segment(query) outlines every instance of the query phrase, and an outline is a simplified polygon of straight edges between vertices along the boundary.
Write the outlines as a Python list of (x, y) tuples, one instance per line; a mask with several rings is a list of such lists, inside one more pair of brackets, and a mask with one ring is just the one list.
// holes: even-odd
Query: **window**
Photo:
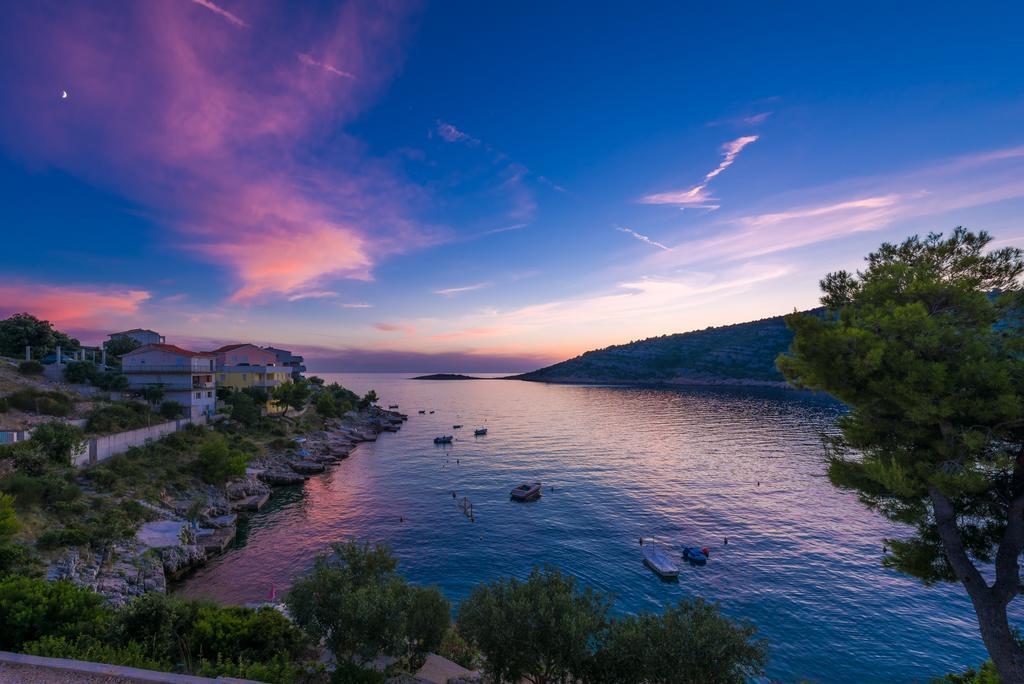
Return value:
[(197, 399), (201, 399), (202, 397), (202, 393), (200, 392), (196, 392), (195, 394), (195, 398)]
[(212, 391), (208, 391), (207, 394), (207, 398), (212, 398), (213, 394), (213, 392)]

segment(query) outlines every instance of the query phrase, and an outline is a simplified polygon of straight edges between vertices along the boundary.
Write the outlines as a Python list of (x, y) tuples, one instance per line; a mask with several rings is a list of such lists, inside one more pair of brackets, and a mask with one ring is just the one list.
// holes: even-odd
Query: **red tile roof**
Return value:
[(239, 343), (237, 344), (233, 344), (225, 345), (217, 349), (211, 351), (210, 353), (216, 354), (217, 353), (222, 353), (236, 349), (241, 347), (250, 346), (260, 348), (256, 345), (249, 343)]
[(133, 355), (142, 352), (154, 350), (158, 350), (177, 355), (191, 357), (208, 357), (213, 356), (213, 352), (196, 352), (184, 349), (175, 345), (163, 343), (153, 343), (144, 345), (124, 355), (125, 356)]

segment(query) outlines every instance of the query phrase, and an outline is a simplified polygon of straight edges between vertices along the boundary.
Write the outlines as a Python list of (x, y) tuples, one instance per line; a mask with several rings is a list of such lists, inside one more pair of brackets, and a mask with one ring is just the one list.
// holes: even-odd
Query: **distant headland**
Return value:
[(439, 373), (435, 374), (425, 375), (411, 378), (415, 380), (479, 380), (483, 378), (461, 374), (447, 373)]

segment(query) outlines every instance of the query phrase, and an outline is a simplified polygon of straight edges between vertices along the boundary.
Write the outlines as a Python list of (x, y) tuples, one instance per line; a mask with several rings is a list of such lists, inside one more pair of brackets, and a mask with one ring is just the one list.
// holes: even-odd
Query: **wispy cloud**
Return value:
[(669, 251), (671, 248), (661, 243), (651, 239), (651, 238), (627, 227), (618, 226), (614, 226), (615, 229), (626, 234), (630, 235), (636, 239), (663, 250)]
[(433, 291), (433, 294), (445, 296), (451, 296), (462, 293), (481, 289), (488, 286), (488, 283), (484, 282), (466, 286), (446, 288)]
[(321, 290), (315, 290), (311, 291), (299, 292), (289, 296), (286, 299), (291, 302), (304, 300), (305, 299), (317, 299), (337, 297), (338, 293), (333, 291)]
[(220, 7), (209, 0), (193, 0), (194, 3), (222, 16), (235, 25), (242, 27), (249, 27), (249, 24), (234, 14)]
[(530, 224), (524, 223), (518, 223), (502, 227), (487, 230), (479, 234), (482, 236), (497, 234), (507, 232), (525, 229)]
[(364, 309), (373, 308), (372, 304), (361, 302), (342, 303), (341, 306), (342, 308), (351, 309)]
[(757, 113), (712, 121), (707, 124), (709, 126), (728, 126), (739, 127), (756, 126), (763, 123), (775, 113), (772, 111), (763, 111)]
[(304, 53), (298, 53), (297, 56), (300, 62), (308, 66), (312, 66), (321, 68), (328, 72), (338, 76), (354, 80), (356, 78), (354, 74), (337, 68), (329, 64), (314, 59), (311, 55)]
[(373, 326), (376, 330), (384, 332), (401, 332), (410, 335), (414, 334), (416, 330), (415, 326), (411, 324), (379, 322)]
[(736, 215), (722, 220), (718, 234), (675, 245), (672, 253), (653, 257), (652, 266), (673, 266), (713, 262), (746, 260), (841, 238), (868, 231), (879, 231), (901, 223), (956, 212), (949, 225), (965, 222), (963, 209), (1024, 197), (1024, 150), (1023, 146), (958, 157), (907, 173), (853, 180), (841, 185), (811, 190), (809, 198), (769, 211)]
[(727, 143), (722, 147), (723, 157), (718, 166), (706, 174), (701, 183), (686, 190), (652, 194), (643, 197), (640, 201), (645, 204), (664, 204), (675, 205), (681, 208), (701, 208), (713, 210), (720, 207), (716, 200), (707, 190), (709, 183), (716, 177), (733, 164), (740, 153), (747, 146), (758, 140), (760, 136), (752, 135), (741, 137)]
[(436, 132), (445, 141), (451, 143), (462, 143), (472, 147), (480, 146), (481, 142), (480, 140), (462, 131), (452, 124), (437, 119), (436, 124)]

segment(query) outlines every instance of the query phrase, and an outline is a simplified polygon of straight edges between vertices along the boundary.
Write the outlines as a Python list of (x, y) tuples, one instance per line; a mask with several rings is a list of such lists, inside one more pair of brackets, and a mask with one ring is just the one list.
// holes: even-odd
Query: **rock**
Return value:
[(270, 489), (266, 484), (254, 478), (247, 478), (227, 484), (225, 491), (229, 499), (236, 500), (269, 493)]
[(303, 461), (289, 461), (288, 466), (297, 473), (304, 474), (314, 474), (322, 472), (325, 470), (325, 466), (322, 464), (315, 461), (301, 460)]
[(264, 482), (272, 486), (280, 486), (300, 484), (306, 480), (306, 476), (300, 474), (293, 471), (277, 470), (266, 470), (259, 474), (259, 478)]
[(165, 574), (170, 577), (176, 579), (192, 568), (205, 562), (206, 558), (205, 549), (195, 544), (187, 544), (160, 549), (160, 554)]

